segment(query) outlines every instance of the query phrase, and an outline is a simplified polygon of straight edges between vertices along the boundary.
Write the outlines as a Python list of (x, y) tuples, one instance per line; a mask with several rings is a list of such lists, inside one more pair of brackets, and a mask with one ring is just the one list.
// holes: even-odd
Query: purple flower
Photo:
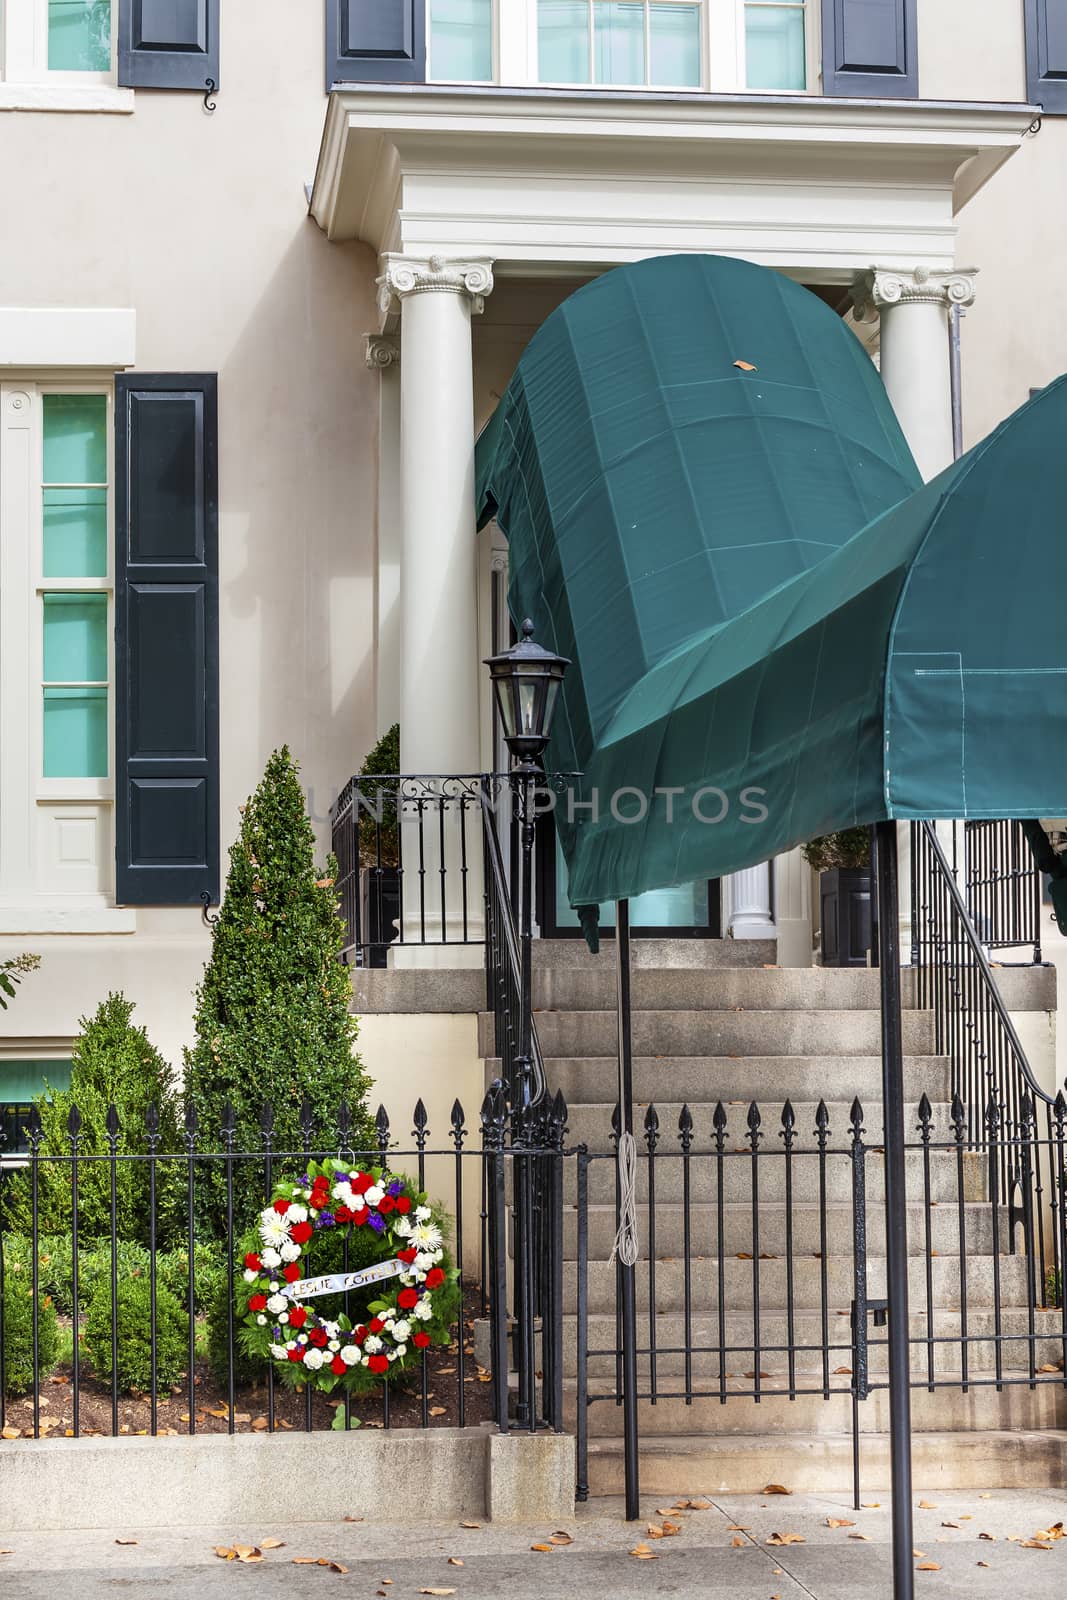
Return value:
[(311, 1186), (311, 1181), (310, 1176), (306, 1171), (301, 1178), (301, 1182), (303, 1187), (307, 1188)]
[(403, 1181), (399, 1179), (395, 1179), (389, 1184), (387, 1192), (394, 1198), (400, 1195), (403, 1189)]
[(329, 1228), (335, 1225), (335, 1217), (331, 1213), (324, 1211), (315, 1219), (314, 1226), (317, 1229)]
[(376, 1232), (380, 1233), (384, 1230), (386, 1225), (385, 1220), (378, 1212), (372, 1210), (368, 1217), (368, 1225)]

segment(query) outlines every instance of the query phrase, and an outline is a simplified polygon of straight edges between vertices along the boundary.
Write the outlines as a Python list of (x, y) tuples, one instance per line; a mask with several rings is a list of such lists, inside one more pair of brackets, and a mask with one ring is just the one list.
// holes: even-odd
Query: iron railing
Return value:
[[(566, 1105), (557, 1096), (536, 1147), (511, 1140), (503, 1086), (493, 1084), (473, 1128), (457, 1100), (444, 1138), (434, 1141), (421, 1100), (413, 1110), (411, 1139), (398, 1141), (384, 1108), (378, 1109), (371, 1148), (355, 1148), (355, 1118), (345, 1105), (325, 1124), (305, 1101), (299, 1112), (300, 1147), (280, 1148), (271, 1107), (262, 1108), (257, 1142), (238, 1141), (233, 1111), (224, 1107), (218, 1128), (205, 1128), (193, 1105), (163, 1120), (180, 1131), (175, 1148), (162, 1143), (160, 1113), (151, 1107), (141, 1127), (125, 1126), (113, 1105), (97, 1127), (72, 1106), (61, 1130), (44, 1126), (37, 1106), (29, 1112), (25, 1150), (0, 1152), (0, 1426), (31, 1437), (94, 1434), (309, 1430), (363, 1424), (389, 1427), (476, 1426), (490, 1420), (500, 1429), (562, 1427), (562, 1200)], [(242, 1348), (234, 1291), (244, 1264), (236, 1252), (280, 1178), (299, 1178), (311, 1160), (335, 1156), (410, 1176), (440, 1209), (460, 1291), (449, 1344), (425, 1351), (409, 1373), (391, 1377), (372, 1393), (296, 1391), (278, 1381), (273, 1364), (253, 1361)], [(507, 1198), (534, 1165), (551, 1208), (551, 1220), (527, 1238), (528, 1260), (512, 1261)], [(516, 1282), (524, 1276), (543, 1285), (542, 1315), (513, 1372), (510, 1343)], [(134, 1221), (120, 1199), (132, 1172), (145, 1205)], [(355, 1318), (363, 1314), (358, 1294), (381, 1294), (379, 1289), (339, 1295), (331, 1303)], [(137, 1279), (149, 1290), (131, 1318), (123, 1289)], [(358, 1242), (352, 1225), (344, 1229), (342, 1272)]]
[(984, 945), (991, 950), (1030, 946), (1033, 964), (1041, 963), (1042, 878), (1018, 820), (968, 820), (963, 827), (965, 863), (965, 900), (975, 928)]

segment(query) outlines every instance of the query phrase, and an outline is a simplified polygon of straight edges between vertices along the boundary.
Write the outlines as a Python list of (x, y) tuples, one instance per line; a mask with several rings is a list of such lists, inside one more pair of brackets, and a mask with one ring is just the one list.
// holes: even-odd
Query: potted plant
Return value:
[(387, 960), (387, 945), (397, 938), (401, 912), (400, 845), (396, 783), (386, 781), (400, 772), (399, 724), (394, 724), (376, 743), (365, 758), (358, 776), (371, 780), (361, 787), (362, 803), (359, 808), (357, 831), (360, 874), (360, 942), (364, 947), (366, 965), (384, 968)]
[(817, 837), (802, 848), (805, 861), (820, 873), (820, 917), (822, 965), (829, 967), (855, 967), (867, 965), (872, 942), (872, 891), (870, 871), (870, 836), (868, 827), (858, 826)]

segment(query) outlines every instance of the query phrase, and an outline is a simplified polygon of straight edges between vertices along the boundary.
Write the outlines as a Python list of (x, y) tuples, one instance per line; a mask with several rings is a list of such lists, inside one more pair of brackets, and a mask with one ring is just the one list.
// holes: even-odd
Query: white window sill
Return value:
[(100, 900), (79, 902), (64, 895), (53, 905), (44, 897), (21, 904), (0, 904), (0, 936), (25, 936), (55, 934), (133, 934), (137, 927), (136, 912), (134, 908), (109, 905)]
[(0, 83), (0, 111), (74, 112), (128, 114), (134, 111), (134, 90), (101, 84), (83, 87), (69, 83)]

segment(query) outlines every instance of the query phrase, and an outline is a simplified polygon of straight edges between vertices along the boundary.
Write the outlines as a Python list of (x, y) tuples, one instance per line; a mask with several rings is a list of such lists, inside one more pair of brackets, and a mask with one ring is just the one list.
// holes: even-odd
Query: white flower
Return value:
[(285, 1218), (271, 1210), (264, 1214), (260, 1231), (260, 1235), (264, 1245), (268, 1247), (280, 1245), (288, 1239), (288, 1225)]
[(348, 1345), (340, 1352), (342, 1361), (348, 1366), (354, 1366), (360, 1364), (361, 1358), (359, 1349), (354, 1345)]
[(334, 1198), (339, 1202), (349, 1208), (353, 1208), (353, 1192), (350, 1182), (342, 1181), (334, 1185), (332, 1192)]
[(278, 1320), (280, 1324), (288, 1324), (289, 1320), (289, 1316), (288, 1312), (284, 1311), (278, 1314)]
[(324, 1319), (320, 1322), (322, 1327), (330, 1339), (336, 1339), (339, 1335), (339, 1325), (337, 1322)]
[(421, 1250), (436, 1250), (442, 1245), (442, 1237), (440, 1229), (433, 1222), (419, 1221), (412, 1227), (410, 1237), (412, 1242)]
[(257, 1279), (259, 1275), (254, 1269), (246, 1269), (243, 1274), (244, 1281), (247, 1283), (254, 1283)]
[(331, 1352), (336, 1352), (340, 1349), (339, 1343), (336, 1339), (330, 1341), (328, 1347)]
[(267, 1317), (261, 1313), (256, 1315), (256, 1323), (260, 1326), (265, 1326), (267, 1322)]
[(412, 1264), (416, 1273), (423, 1274), (429, 1271), (433, 1264), (435, 1259), (434, 1253), (422, 1251), (417, 1254)]
[(287, 1240), (280, 1246), (280, 1259), (284, 1262), (291, 1262), (299, 1258), (301, 1251), (300, 1246), (291, 1240)]
[(297, 1341), (291, 1340), (286, 1342), (285, 1348), (287, 1353), (297, 1347)]
[(278, 1280), (271, 1280), (268, 1287), (271, 1294), (277, 1294), (280, 1287)]
[(376, 1335), (369, 1335), (364, 1342), (364, 1349), (367, 1354), (374, 1354), (380, 1352), (382, 1348), (382, 1339)]
[(366, 1201), (364, 1195), (354, 1192), (350, 1208), (354, 1211), (366, 1208)]
[(425, 1206), (420, 1206), (415, 1209), (415, 1218), (417, 1222), (424, 1222), (429, 1220), (432, 1214), (431, 1209)]
[(407, 1340), (410, 1336), (411, 1331), (409, 1321), (402, 1319), (393, 1323), (391, 1330), (394, 1339), (401, 1343)]
[(282, 1258), (279, 1253), (275, 1248), (271, 1247), (263, 1250), (261, 1257), (262, 1262), (265, 1267), (269, 1269), (276, 1268), (280, 1263)]
[(433, 1315), (433, 1311), (431, 1303), (427, 1297), (421, 1298), (413, 1309), (411, 1315), (416, 1319), (422, 1321), (431, 1319)]
[(307, 1350), (304, 1356), (304, 1365), (311, 1370), (317, 1370), (323, 1366), (325, 1358), (321, 1350), (316, 1348), (312, 1348)]
[(408, 1217), (402, 1215), (397, 1221), (393, 1223), (393, 1232), (398, 1236), (404, 1238), (410, 1236), (412, 1229), (412, 1225)]
[(405, 1344), (401, 1344), (396, 1347), (395, 1356), (398, 1359), (403, 1358), (407, 1352), (407, 1348)]
[(301, 1205), (291, 1205), (287, 1213), (287, 1220), (291, 1223), (299, 1223), (307, 1220), (308, 1216), (307, 1208)]
[(273, 1294), (267, 1301), (267, 1310), (273, 1314), (277, 1315), (285, 1311), (288, 1304), (286, 1297), (280, 1294)]
[(270, 1347), (270, 1352), (273, 1357), (280, 1360), (287, 1358), (287, 1346), (280, 1344), (272, 1343)]
[(380, 1185), (372, 1185), (365, 1193), (365, 1202), (368, 1207), (372, 1207), (377, 1206), (384, 1196), (385, 1191)]

